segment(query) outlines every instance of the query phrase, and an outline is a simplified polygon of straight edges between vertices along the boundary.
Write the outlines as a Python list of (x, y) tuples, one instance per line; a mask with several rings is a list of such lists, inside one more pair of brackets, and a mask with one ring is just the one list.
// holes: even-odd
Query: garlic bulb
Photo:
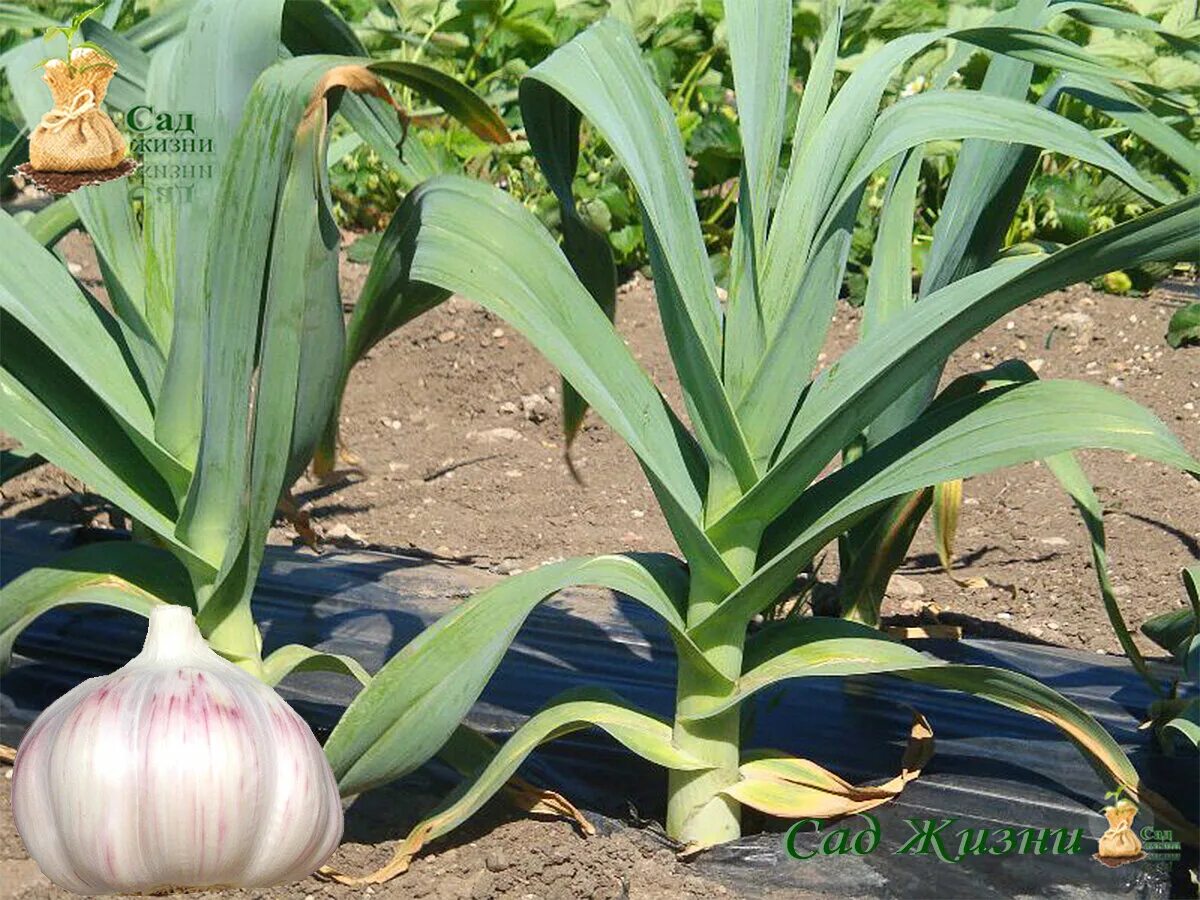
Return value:
[(12, 776), (12, 807), (17, 829), (33, 859), (54, 883), (79, 894), (142, 893), (174, 888), (265, 886), (303, 878), (327, 860), (342, 838), (343, 818), (336, 782), (322, 750), (305, 722), (269, 687), (217, 655), (205, 644), (187, 608), (167, 605), (154, 608), (142, 652), (116, 673), (84, 682), (54, 703), (36, 720), (19, 747)]

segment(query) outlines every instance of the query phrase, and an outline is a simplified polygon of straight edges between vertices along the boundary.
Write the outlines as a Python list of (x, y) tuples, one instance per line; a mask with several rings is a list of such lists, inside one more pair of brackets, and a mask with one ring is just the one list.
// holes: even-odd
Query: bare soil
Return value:
[[(697, 875), (668, 848), (648, 833), (631, 829), (584, 838), (567, 822), (515, 819), (493, 805), (449, 838), (435, 843), (414, 862), (407, 873), (381, 886), (346, 886), (314, 876), (298, 883), (267, 889), (227, 890), (179, 893), (179, 897), (245, 900), (384, 898), (388, 900), (650, 900), (708, 900), (736, 896), (730, 888)], [(11, 781), (6, 779), (0, 789), (0, 900), (66, 900), (78, 896), (54, 886), (27, 855), (11, 820)], [(348, 838), (329, 862), (332, 867), (351, 874), (365, 873), (389, 861), (391, 845), (356, 842), (348, 831)]]

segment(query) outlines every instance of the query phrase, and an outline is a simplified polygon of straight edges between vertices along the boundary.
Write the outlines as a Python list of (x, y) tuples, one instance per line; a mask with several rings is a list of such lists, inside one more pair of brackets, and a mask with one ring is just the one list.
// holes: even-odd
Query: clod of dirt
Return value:
[(892, 597), (916, 597), (925, 595), (925, 588), (915, 579), (896, 573), (891, 576), (885, 592)]
[(1093, 317), (1085, 313), (1076, 311), (1070, 311), (1060, 314), (1055, 321), (1056, 326), (1064, 330), (1075, 333), (1080, 333), (1092, 329), (1095, 323)]
[(533, 393), (521, 397), (520, 402), (521, 409), (526, 419), (532, 422), (538, 423), (546, 420), (554, 414), (554, 409), (546, 397), (539, 393)]

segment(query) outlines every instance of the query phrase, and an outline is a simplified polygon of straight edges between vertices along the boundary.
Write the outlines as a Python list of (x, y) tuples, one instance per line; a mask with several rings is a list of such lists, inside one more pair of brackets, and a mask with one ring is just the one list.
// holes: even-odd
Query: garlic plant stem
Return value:
[(140, 657), (143, 661), (160, 661), (175, 660), (192, 652), (201, 651), (205, 648), (205, 643), (189, 608), (172, 604), (162, 604), (151, 611), (146, 639)]
[[(671, 771), (669, 775), (667, 825), (668, 835), (688, 845), (712, 846), (741, 836), (740, 803), (720, 793), (739, 779), (740, 749), (740, 708), (734, 705), (728, 711), (704, 720), (683, 720), (677, 716), (673, 732), (673, 743), (682, 750), (712, 764), (714, 768), (698, 772)], [(735, 689), (729, 681), (717, 679), (681, 654), (678, 665), (676, 710), (691, 708), (698, 698), (724, 699)], [(745, 630), (740, 628), (725, 636), (719, 645), (700, 648), (714, 668), (735, 680), (741, 672)], [(694, 571), (688, 600), (687, 623), (691, 627), (713, 612), (726, 598), (724, 591), (705, 582), (702, 572)], [(753, 570), (761, 534), (756, 527), (749, 527), (722, 555), (732, 574), (742, 580)], [(710, 497), (710, 508), (723, 508), (728, 497)]]
[[(696, 721), (675, 720), (673, 743), (680, 749), (712, 764), (715, 768), (698, 772), (671, 771), (669, 775), (667, 825), (668, 836), (684, 843), (707, 846), (739, 838), (741, 833), (740, 804), (719, 792), (738, 780), (740, 711), (736, 706), (713, 718)], [(677, 709), (683, 707), (698, 694), (718, 698), (732, 689), (722, 684), (714, 684), (706, 674), (697, 670), (693, 664), (681, 656), (677, 685)], [(741, 645), (719, 648), (726, 661), (735, 654), (740, 660)]]

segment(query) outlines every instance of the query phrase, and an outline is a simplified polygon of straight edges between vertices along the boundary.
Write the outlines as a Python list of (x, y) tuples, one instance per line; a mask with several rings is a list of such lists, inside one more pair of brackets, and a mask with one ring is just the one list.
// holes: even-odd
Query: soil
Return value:
[[(456, 297), (382, 341), (353, 372), (342, 414), (342, 438), (355, 463), (324, 484), (304, 477), (293, 490), (319, 536), (330, 545), (424, 552), (504, 575), (568, 556), (627, 550), (674, 550), (674, 543), (633, 453), (593, 414), (570, 451), (578, 482), (565, 463), (559, 415), (560, 381), (549, 365), (507, 324), (467, 300)], [(1109, 653), (1120, 652), (1097, 591), (1088, 536), (1078, 515), (1045, 467), (1037, 463), (969, 480), (955, 546), (953, 578), (941, 570), (928, 520), (923, 525), (882, 609), (889, 623), (957, 623), (967, 635), (1017, 639)], [(1118, 297), (1078, 286), (1037, 299), (991, 327), (954, 355), (945, 379), (1021, 356), (1045, 377), (1083, 379), (1122, 391), (1160, 415), (1194, 456), (1200, 456), (1200, 349), (1170, 350), (1163, 337), (1172, 311), (1200, 294), (1195, 283), (1173, 282), (1142, 297)], [(1178, 570), (1200, 557), (1200, 485), (1188, 475), (1113, 452), (1084, 452), (1080, 457), (1104, 505), (1114, 590), (1131, 631), (1154, 614), (1178, 608), (1186, 602)], [(119, 527), (125, 518), (79, 482), (45, 466), (0, 487), (0, 513)], [(634, 354), (678, 411), (684, 408), (658, 320), (651, 283), (637, 274), (620, 289), (618, 326)], [(857, 340), (859, 311), (840, 303), (820, 363), (827, 366)], [(88, 239), (72, 233), (59, 245), (77, 277), (90, 287), (101, 283)], [(343, 298), (352, 304), (365, 278), (367, 266), (342, 261)], [(294, 529), (281, 521), (270, 537), (277, 544), (298, 541)], [(817, 576), (826, 583), (836, 579), (836, 553), (828, 554)], [(1144, 652), (1160, 652), (1139, 636)]]
[[(299, 883), (267, 889), (225, 890), (179, 893), (179, 897), (260, 900), (374, 898), (401, 900), (621, 900), (697, 900), (736, 896), (731, 888), (695, 874), (659, 839), (647, 832), (625, 828), (608, 835), (582, 837), (568, 822), (516, 819), (493, 804), (452, 835), (435, 843), (415, 861), (405, 875), (379, 886), (346, 886), (313, 876)], [(67, 900), (78, 896), (54, 886), (28, 857), (14, 827), (11, 812), (11, 780), (6, 778), (0, 791), (0, 900)], [(353, 813), (348, 816), (347, 839), (328, 864), (346, 873), (365, 873), (389, 861), (392, 843), (362, 843), (352, 839)]]

